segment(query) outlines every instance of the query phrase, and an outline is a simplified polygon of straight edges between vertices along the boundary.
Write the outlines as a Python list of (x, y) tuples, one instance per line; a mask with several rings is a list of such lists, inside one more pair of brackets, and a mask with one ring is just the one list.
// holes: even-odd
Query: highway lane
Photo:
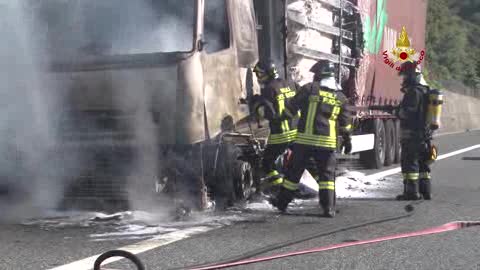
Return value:
[[(416, 206), (412, 216), (320, 236), (323, 233), (359, 224), (407, 214), (403, 207), (408, 203), (391, 200), (401, 189), (401, 180), (398, 174), (388, 177), (383, 181), (390, 182), (390, 188), (383, 191), (381, 198), (346, 198), (338, 201), (340, 214), (334, 219), (319, 218), (316, 200), (300, 202), (292, 208), (290, 215), (280, 215), (269, 207), (234, 214), (241, 217), (232, 225), (206, 231), (144, 252), (139, 255), (149, 269), (164, 269), (179, 268), (194, 264), (217, 261), (244, 255), (262, 256), (355, 240), (360, 240), (435, 226), (454, 220), (480, 219), (480, 182), (479, 178), (480, 150), (474, 150), (436, 162), (433, 173), (435, 197), (433, 201), (422, 202)], [(310, 255), (300, 256), (236, 268), (243, 269), (480, 269), (480, 246), (479, 229), (472, 228), (464, 231), (449, 232), (445, 234), (400, 240), (358, 247), (352, 247)], [(121, 247), (167, 233), (161, 230), (133, 239), (106, 237), (98, 241), (102, 233), (108, 234), (119, 230), (119, 222), (100, 225), (56, 227), (51, 226), (8, 224), (0, 225), (0, 269), (49, 269), (79, 260), (115, 248)], [(480, 132), (448, 135), (436, 138), (441, 154), (474, 145), (480, 144)], [(294, 242), (317, 235), (313, 239), (290, 245)], [(121, 267), (114, 262), (109, 268)]]

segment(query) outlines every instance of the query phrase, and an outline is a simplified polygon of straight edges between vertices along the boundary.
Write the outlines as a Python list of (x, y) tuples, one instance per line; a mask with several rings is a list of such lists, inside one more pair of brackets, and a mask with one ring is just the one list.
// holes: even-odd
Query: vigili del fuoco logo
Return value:
[[(424, 58), (425, 54), (425, 49), (420, 52), (416, 52), (414, 48), (412, 48), (408, 36), (405, 25), (404, 27), (403, 25), (401, 33), (399, 37), (396, 42), (396, 47), (390, 51), (386, 50), (383, 53), (384, 63), (394, 70), (394, 68), (398, 71), (402, 71), (401, 64), (408, 62), (412, 62), (417, 61), (417, 65), (420, 65)], [(408, 69), (409, 68), (417, 68), (413, 65), (409, 65)]]

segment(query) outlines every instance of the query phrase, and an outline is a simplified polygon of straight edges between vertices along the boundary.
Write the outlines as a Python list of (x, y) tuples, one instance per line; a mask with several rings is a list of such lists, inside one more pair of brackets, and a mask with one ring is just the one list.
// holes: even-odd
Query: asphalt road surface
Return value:
[[(398, 173), (377, 180), (387, 184), (377, 186), (376, 191), (367, 196), (350, 196), (339, 199), (338, 204), (339, 213), (334, 219), (320, 218), (316, 200), (294, 202), (288, 214), (282, 215), (265, 205), (216, 215), (207, 213), (195, 216), (195, 221), (180, 223), (129, 222), (122, 220), (103, 222), (91, 222), (87, 217), (81, 218), (64, 217), (0, 224), (0, 270), (88, 269), (92, 267), (95, 256), (108, 250), (120, 248), (134, 251), (149, 269), (187, 269), (194, 265), (249, 258), (255, 258), (342, 243), (347, 243), (395, 234), (425, 229), (458, 220), (480, 221), (480, 147), (439, 160), (433, 167), (434, 196), (432, 201), (413, 202), (414, 211), (406, 212), (404, 207), (412, 202), (399, 202), (392, 199), (402, 190), (402, 181)], [(457, 269), (480, 270), (480, 226), (429, 235), (355, 246), (234, 267), (227, 269)], [(441, 155), (480, 144), (480, 132), (475, 131), (467, 133), (447, 135), (435, 138)], [(106, 265), (110, 269), (123, 269), (123, 260)], [(379, 173), (372, 171), (362, 171), (368, 175)], [(369, 183), (373, 191), (377, 183)]]

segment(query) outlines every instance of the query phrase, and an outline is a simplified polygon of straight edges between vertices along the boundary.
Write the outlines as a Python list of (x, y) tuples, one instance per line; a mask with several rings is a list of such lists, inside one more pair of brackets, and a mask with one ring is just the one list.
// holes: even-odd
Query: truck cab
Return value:
[[(242, 0), (164, 0), (160, 1), (116, 0), (95, 0), (77, 1), (47, 0), (31, 4), (38, 22), (37, 30), (44, 34), (43, 43), (48, 55), (48, 75), (56, 83), (52, 90), (61, 98), (62, 114), (57, 126), (59, 141), (57, 153), (64, 156), (75, 156), (78, 168), (70, 175), (63, 203), (65, 207), (87, 206), (98, 207), (98, 200), (128, 207), (124, 200), (143, 202), (143, 195), (163, 191), (185, 189), (206, 198), (213, 180), (204, 178), (212, 171), (207, 166), (221, 167), (219, 160), (226, 160), (214, 139), (226, 132), (237, 134), (243, 140), (251, 137), (240, 132), (243, 121), (248, 114), (248, 109), (238, 103), (240, 99), (257, 90), (250, 69), (258, 59), (257, 36), (253, 2)], [(244, 161), (238, 165), (240, 171), (249, 170)], [(173, 171), (173, 177), (165, 171)]]

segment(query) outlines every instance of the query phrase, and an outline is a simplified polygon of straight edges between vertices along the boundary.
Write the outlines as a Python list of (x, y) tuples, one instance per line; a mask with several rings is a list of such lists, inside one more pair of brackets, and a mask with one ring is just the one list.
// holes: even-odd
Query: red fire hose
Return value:
[(423, 236), (433, 234), (443, 233), (444, 232), (462, 229), (474, 226), (480, 226), (480, 221), (455, 221), (457, 222), (452, 222), (439, 226), (417, 231), (397, 234), (366, 240), (354, 242), (335, 244), (317, 248), (291, 252), (269, 256), (252, 259), (242, 260), (235, 262), (213, 265), (197, 268), (192, 268), (189, 270), (200, 270), (219, 269), (262, 262), (282, 258), (313, 253), (342, 248), (367, 244), (375, 243), (392, 240), (404, 238)]

